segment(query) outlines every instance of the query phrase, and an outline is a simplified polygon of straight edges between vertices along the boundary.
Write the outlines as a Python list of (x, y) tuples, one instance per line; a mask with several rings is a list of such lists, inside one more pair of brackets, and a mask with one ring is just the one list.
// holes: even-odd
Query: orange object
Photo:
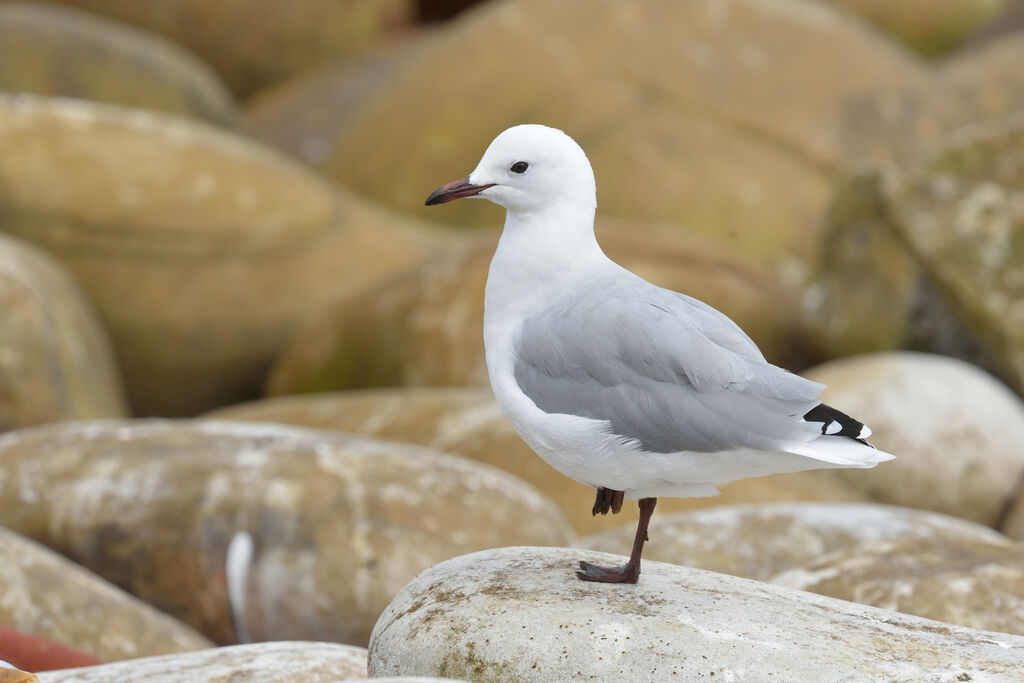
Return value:
[[(104, 661), (63, 644), (42, 637), (21, 632), (4, 626), (0, 626), (0, 659), (24, 670), (33, 672), (95, 665), (104, 663)], [(27, 682), (33, 678), (14, 679), (10, 683), (23, 680)], [(7, 683), (7, 679), (0, 678), (0, 683)]]

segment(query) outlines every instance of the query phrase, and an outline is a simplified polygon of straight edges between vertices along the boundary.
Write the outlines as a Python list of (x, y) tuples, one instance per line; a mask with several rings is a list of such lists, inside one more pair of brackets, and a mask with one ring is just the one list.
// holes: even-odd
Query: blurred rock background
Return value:
[[(591, 518), (592, 491), (559, 475), (528, 450), (497, 411), (487, 385), (481, 334), (484, 281), (503, 215), (486, 201), (427, 210), (422, 201), (435, 186), (469, 173), (492, 137), (509, 125), (535, 121), (563, 128), (581, 143), (596, 168), (599, 237), (613, 258), (652, 281), (703, 299), (733, 317), (775, 362), (831, 385), (824, 398), (873, 426), (875, 443), (900, 458), (874, 470), (810, 472), (737, 482), (715, 499), (661, 500), (651, 533), (658, 559), (746, 576), (969, 626), (1024, 634), (1024, 222), (1024, 4), (1018, 0), (562, 0), (297, 0), (286, 4), (252, 0), (0, 0), (0, 528), (0, 625), (105, 661), (262, 640), (323, 640), (363, 646), (388, 601), (421, 570), (456, 555), (504, 545), (570, 545), (626, 553), (633, 509), (616, 518)], [(0, 632), (0, 659), (16, 665), (11, 636)], [(365, 675), (365, 660), (324, 677)], [(717, 547), (696, 542), (703, 534), (735, 540)], [(859, 519), (857, 533), (821, 519)], [(769, 558), (754, 571), (746, 546)]]

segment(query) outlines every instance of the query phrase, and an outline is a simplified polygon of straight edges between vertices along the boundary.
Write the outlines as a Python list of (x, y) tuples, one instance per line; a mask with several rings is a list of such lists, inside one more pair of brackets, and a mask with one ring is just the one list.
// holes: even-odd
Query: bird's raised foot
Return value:
[(637, 583), (640, 573), (639, 567), (633, 567), (629, 564), (618, 567), (603, 567), (584, 561), (580, 561), (579, 565), (582, 571), (576, 572), (578, 578), (585, 581), (612, 583)]
[(614, 514), (618, 514), (621, 510), (624, 498), (624, 492), (602, 487), (598, 487), (596, 493), (596, 497), (592, 512), (593, 517), (598, 514), (605, 515), (610, 511)]

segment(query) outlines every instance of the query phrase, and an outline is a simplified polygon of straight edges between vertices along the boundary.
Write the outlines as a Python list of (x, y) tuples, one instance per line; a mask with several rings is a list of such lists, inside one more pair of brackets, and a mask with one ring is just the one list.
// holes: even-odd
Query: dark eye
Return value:
[(520, 174), (524, 173), (528, 168), (528, 163), (521, 161), (515, 163), (511, 166), (510, 170), (515, 173)]

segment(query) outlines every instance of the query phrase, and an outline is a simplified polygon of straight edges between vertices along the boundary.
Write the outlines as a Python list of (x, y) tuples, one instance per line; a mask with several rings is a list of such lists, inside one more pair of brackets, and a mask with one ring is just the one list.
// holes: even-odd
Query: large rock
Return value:
[(898, 203), (900, 234), (935, 286), (1002, 376), (1019, 391), (1024, 389), (1024, 174), (1020, 161), (1024, 152), (1024, 113), (1018, 113), (1006, 120), (960, 131), (931, 165), (928, 173), (901, 196)]
[(186, 415), (257, 395), (267, 365), (298, 318), (315, 313), (328, 301), (372, 279), (420, 258), (433, 242), (407, 220), (398, 219), (333, 188), (297, 164), (272, 151), (210, 127), (180, 119), (89, 103), (44, 98), (0, 97), (0, 229), (35, 242), (57, 256), (81, 282), (108, 325), (133, 407), (140, 414)]
[[(1024, 189), (1019, 160), (1024, 152), (1024, 114), (1017, 113), (1003, 119), (963, 128), (948, 136), (923, 167), (892, 178), (892, 183), (866, 181), (849, 189), (852, 194), (844, 203), (851, 211), (829, 231), (828, 245), (842, 245), (829, 251), (811, 298), (827, 346), (841, 354), (901, 345), (954, 354), (993, 369), (1018, 391), (1024, 391), (1024, 268)], [(872, 295), (884, 291), (884, 298), (874, 298), (874, 311), (869, 304)], [(871, 254), (887, 254), (875, 260)]]
[(397, 69), (430, 41), (430, 31), (405, 34), (399, 39), (389, 41), (355, 58), (344, 60), (300, 75), (265, 89), (247, 100), (241, 112), (241, 125), (249, 135), (315, 167), (322, 167), (327, 160), (337, 137), (342, 134), (359, 114), (366, 101), (386, 85)]
[[(275, 395), (377, 386), (487, 384), (487, 377), (482, 336), (485, 281), (497, 238), (475, 238), (467, 248), (450, 251), (338, 303), (330, 313), (308, 321), (295, 334), (276, 361), (268, 379), (267, 394)], [(654, 283), (695, 296), (727, 313), (751, 335), (770, 359), (783, 365), (799, 365), (802, 359), (796, 303), (793, 294), (768, 272), (698, 240), (669, 235), (638, 234), (617, 223), (600, 228), (598, 237), (610, 257)]]
[[(638, 516), (636, 505), (625, 506), (619, 518), (596, 517), (591, 514), (594, 490), (560, 474), (549, 466), (522, 441), (499, 410), (488, 388), (415, 388), (409, 387), (280, 397), (221, 409), (208, 415), (218, 419), (272, 422), (357, 433), (380, 438), (415, 443), (479, 461), (505, 470), (530, 483), (557, 503), (578, 533), (585, 534), (606, 531), (614, 525), (634, 523)], [(719, 497), (682, 499), (666, 498), (659, 500), (657, 520), (662, 513), (745, 502), (812, 500), (861, 500), (864, 495), (838, 482), (823, 482), (811, 473), (802, 472), (740, 481), (724, 486)]]
[(1014, 0), (904, 0), (895, 3), (884, 0), (827, 0), (859, 16), (919, 53), (928, 56), (937, 56), (954, 48), (978, 28), (997, 15), (1004, 8), (1013, 4)]
[[(907, 508), (868, 504), (805, 503), (726, 506), (672, 515), (655, 515), (651, 521), (649, 534), (651, 541), (645, 548), (646, 558), (760, 580), (767, 580), (786, 570), (805, 566), (830, 552), (845, 551), (855, 555), (862, 544), (921, 539), (935, 544), (968, 540), (980, 542), (1005, 538), (990, 528), (958, 518)], [(617, 530), (582, 539), (578, 545), (586, 549), (629, 555), (636, 527), (628, 525)], [(833, 595), (857, 601), (855, 597)]]
[(54, 552), (9, 530), (0, 528), (0, 623), (23, 632), (53, 640), (104, 660), (117, 660), (202, 649), (211, 646), (210, 641), (188, 627), (160, 612)]
[(0, 91), (74, 97), (201, 118), (222, 125), (234, 121), (234, 104), (228, 92), (209, 68), (177, 44), (118, 23), (104, 20), (78, 10), (44, 3), (0, 2)]
[(295, 681), (306, 683), (333, 683), (344, 680), (362, 679), (366, 674), (367, 655), (363, 648), (324, 642), (289, 642), (285, 641), (217, 648), (183, 654), (152, 657), (82, 668), (48, 672), (39, 675), (39, 683), (107, 683), (111, 681), (126, 683), (178, 683), (182, 681), (201, 681), (205, 683), (284, 683)]
[[(1019, 66), (1024, 58), (1024, 41), (1019, 33), (986, 42), (952, 56), (937, 65), (940, 79), (949, 96), (957, 101), (963, 113), (959, 123), (963, 125), (983, 120), (998, 120), (1024, 108), (1024, 74)], [(1019, 10), (1024, 20), (1024, 7)]]
[[(999, 120), (1024, 107), (1024, 76), (1018, 67), (1024, 56), (1024, 43), (1017, 34), (982, 43), (951, 55), (937, 64), (930, 80), (908, 84), (896, 84), (850, 98), (842, 109), (840, 128), (846, 158), (850, 159), (871, 158), (895, 161), (908, 170), (916, 170), (932, 161), (936, 152), (949, 144), (947, 138), (958, 129), (978, 122)], [(830, 248), (837, 243), (827, 238), (824, 243)], [(884, 3), (885, 7), (898, 7), (897, 3)]]
[[(671, 222), (688, 231), (699, 232), (771, 266), (804, 262), (813, 254), (817, 220), (827, 198), (832, 168), (841, 160), (838, 117), (847, 98), (886, 85), (916, 83), (930, 79), (924, 65), (849, 17), (817, 2), (701, 1), (685, 2), (646, 0), (608, 5), (594, 12), (589, 1), (512, 0), (489, 3), (458, 18), (430, 48), (414, 53), (338, 135), (324, 164), (334, 177), (387, 205), (428, 217), (422, 206), (424, 192), (470, 171), (491, 139), (506, 126), (534, 121), (564, 129), (580, 142), (595, 166), (600, 212), (647, 222)], [(475, 226), (499, 224), (500, 213), (481, 202), (462, 202), (432, 217)], [(409, 112), (416, 112), (416, 125), (408, 126)]]
[(789, 570), (774, 578), (773, 583), (973, 628), (1024, 635), (1024, 544), (1007, 540), (963, 537), (959, 539), (909, 538), (839, 550), (802, 568)]
[(959, 360), (933, 355), (905, 352), (887, 352), (834, 361), (809, 370), (805, 375), (828, 386), (822, 399), (861, 420), (873, 429), (872, 443), (898, 457), (878, 470), (829, 470), (815, 473), (823, 480), (838, 480), (861, 490), (876, 501), (943, 512), (990, 525), (997, 525), (1017, 492), (1017, 482), (1024, 474), (1024, 405), (1018, 397), (991, 376)]
[(298, 637), (364, 644), (379, 613), (399, 589), (420, 571), (444, 559), (477, 549), (520, 543), (563, 545), (573, 539), (571, 530), (555, 506), (530, 486), (499, 470), (415, 446), (281, 426), (209, 421), (139, 421), (78, 422), (21, 430), (0, 438), (0, 523), (39, 540), (207, 634), (218, 643)]
[(1019, 540), (1024, 541), (1024, 473), (1018, 481), (1013, 493), (1013, 500), (1011, 504), (1007, 506), (1006, 512), (1001, 527), (1003, 533), (1012, 538)]
[(20, 241), (0, 235), (0, 350), (3, 360), (0, 364), (0, 431), (42, 423), (65, 420), (127, 416), (127, 408), (121, 381), (108, 338), (93, 309), (78, 286), (53, 258)]
[(824, 217), (824, 233), (819, 277), (808, 287), (805, 301), (810, 324), (817, 333), (807, 340), (822, 357), (841, 357), (896, 348), (911, 348), (949, 355), (983, 364), (986, 359), (970, 333), (951, 310), (900, 237), (894, 210), (894, 198), (902, 182), (902, 175), (892, 165), (858, 164), (846, 170), (839, 180), (830, 206)]
[(371, 638), (369, 665), (370, 676), (405, 674), (464, 676), (479, 680), (545, 681), (579, 679), (610, 680), (751, 680), (834, 681), (857, 680), (944, 681), (962, 680), (1017, 681), (1024, 664), (1024, 637), (968, 629), (743, 579), (648, 561), (636, 587), (579, 582), (573, 571), (580, 558), (601, 563), (620, 563), (624, 558), (598, 553), (560, 549), (506, 548), (457, 558), (427, 570), (403, 589), (381, 617)]
[[(237, 95), (245, 96), (262, 87), (331, 59), (352, 55), (408, 24), (412, 18), (414, 3), (410, 0), (297, 0), (290, 3), (260, 3), (257, 11), (251, 0), (219, 0), (214, 7), (204, 0), (89, 0), (85, 4), (89, 11), (133, 24), (181, 43), (214, 67)], [(82, 0), (57, 0), (68, 4), (83, 5)]]

